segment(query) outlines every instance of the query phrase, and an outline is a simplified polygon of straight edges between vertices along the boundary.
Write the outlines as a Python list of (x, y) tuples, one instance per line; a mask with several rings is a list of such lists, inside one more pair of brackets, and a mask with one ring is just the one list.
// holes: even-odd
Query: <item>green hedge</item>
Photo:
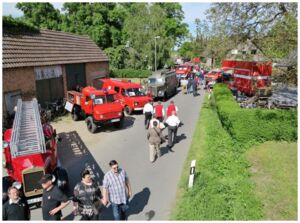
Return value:
[(242, 109), (235, 101), (229, 89), (223, 84), (217, 84), (214, 89), (214, 97), (216, 101), (217, 109), (221, 122), (233, 139), (240, 143), (252, 145), (257, 142), (259, 143), (270, 140), (274, 140), (278, 141), (282, 140), (287, 141), (297, 141), (297, 111), (293, 110), (282, 110), (276, 109), (272, 110), (256, 108), (257, 109)]
[(116, 70), (112, 70), (110, 75), (111, 77), (122, 78), (146, 78), (150, 76), (152, 72), (148, 70), (142, 70), (124, 69), (114, 69)]
[(197, 164), (196, 169), (197, 173), (193, 188), (187, 189), (188, 175), (183, 178), (184, 185), (181, 185), (180, 193), (180, 197), (177, 201), (177, 205), (172, 215), (172, 220), (259, 220), (262, 216), (262, 204), (255, 195), (253, 189), (253, 184), (250, 179), (248, 169), (249, 163), (245, 158), (243, 150), (239, 146), (233, 142), (231, 137), (221, 125), (217, 115), (214, 110), (208, 102), (207, 97), (202, 108), (200, 118), (197, 124), (187, 162), (189, 165), (192, 159), (197, 159)]

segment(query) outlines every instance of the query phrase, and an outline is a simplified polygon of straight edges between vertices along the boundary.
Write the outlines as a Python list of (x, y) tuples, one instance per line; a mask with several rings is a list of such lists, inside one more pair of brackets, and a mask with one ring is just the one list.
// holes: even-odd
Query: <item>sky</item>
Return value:
[[(185, 2), (181, 2), (182, 8), (184, 12), (186, 18), (182, 21), (189, 25), (189, 29), (193, 36), (195, 36), (196, 30), (194, 22), (196, 18), (200, 18), (198, 19), (203, 20), (207, 17), (204, 14), (205, 10), (206, 10), (210, 7), (210, 3), (201, 2), (201, 3), (196, 2), (190, 3)], [(9, 3), (5, 2), (7, 3), (3, 3), (3, 15), (10, 15), (14, 17), (19, 17), (23, 15), (23, 12), (15, 8), (16, 2), (12, 3), (14, 2)], [(51, 2), (51, 3), (55, 8), (60, 9), (62, 8), (63, 2)]]

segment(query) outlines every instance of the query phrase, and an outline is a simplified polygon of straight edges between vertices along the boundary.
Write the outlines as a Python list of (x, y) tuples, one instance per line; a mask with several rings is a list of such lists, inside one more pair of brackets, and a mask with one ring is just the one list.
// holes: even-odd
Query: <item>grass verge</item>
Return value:
[(245, 158), (241, 149), (234, 145), (230, 136), (222, 127), (214, 107), (210, 104), (206, 98), (202, 108), (200, 117), (197, 123), (188, 157), (185, 163), (184, 170), (187, 170), (192, 159), (197, 159), (195, 183), (192, 189), (187, 189), (188, 176), (188, 172), (183, 172), (179, 186), (177, 204), (170, 216), (172, 220), (256, 220), (262, 217), (261, 204), (253, 192), (253, 185), (249, 177), (249, 173), (247, 168), (249, 164)]
[(255, 192), (262, 202), (263, 204), (263, 220), (297, 220), (297, 143), (275, 142), (268, 142), (256, 146), (247, 151), (246, 156), (252, 165), (250, 169), (252, 174), (252, 178), (256, 185)]

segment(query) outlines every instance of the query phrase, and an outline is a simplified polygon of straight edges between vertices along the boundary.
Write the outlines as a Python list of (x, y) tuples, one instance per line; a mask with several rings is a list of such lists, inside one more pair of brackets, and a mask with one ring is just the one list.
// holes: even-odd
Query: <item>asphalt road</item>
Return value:
[[(165, 108), (170, 100), (174, 100), (179, 109), (179, 117), (183, 124), (178, 130), (178, 143), (173, 147), (174, 153), (168, 152), (165, 142), (161, 148), (163, 155), (152, 164), (149, 160), (149, 154), (148, 143), (146, 137), (147, 132), (144, 128), (144, 116), (141, 114), (136, 114), (126, 119), (125, 127), (120, 130), (110, 126), (102, 128), (95, 134), (89, 133), (85, 125), (84, 121), (73, 122), (69, 117), (52, 124), (63, 139), (58, 148), (58, 155), (62, 166), (66, 168), (69, 174), (71, 189), (80, 179), (80, 173), (82, 169), (88, 168), (93, 172), (96, 179), (102, 184), (103, 175), (109, 170), (109, 161), (113, 159), (117, 160), (120, 166), (126, 170), (130, 179), (133, 192), (133, 196), (130, 200), (129, 220), (168, 220), (170, 212), (174, 206), (176, 198), (176, 188), (182, 172), (183, 164), (186, 158), (200, 110), (203, 99), (204, 92), (200, 90), (201, 95), (196, 97), (179, 93), (165, 103)], [(79, 220), (78, 216), (74, 217), (71, 213), (72, 209), (72, 204), (63, 210), (64, 220)], [(113, 220), (110, 206), (102, 211), (102, 219), (107, 220)], [(32, 210), (32, 220), (42, 220), (41, 209)], [(163, 133), (167, 136), (167, 128)]]

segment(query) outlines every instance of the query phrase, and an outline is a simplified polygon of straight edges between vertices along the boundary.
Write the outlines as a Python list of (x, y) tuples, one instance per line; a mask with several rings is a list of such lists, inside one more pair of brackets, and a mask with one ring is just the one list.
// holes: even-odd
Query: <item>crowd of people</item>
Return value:
[[(111, 203), (114, 220), (127, 220), (128, 202), (132, 194), (130, 182), (127, 174), (125, 170), (119, 167), (117, 160), (112, 160), (108, 163), (111, 169), (104, 175), (102, 190), (100, 184), (93, 179), (91, 172), (87, 169), (85, 169), (80, 173), (81, 181), (76, 184), (73, 191), (73, 196), (67, 197), (55, 184), (55, 176), (51, 174), (44, 174), (38, 182), (43, 187), (42, 202), (42, 214), (43, 220), (52, 220), (57, 221), (62, 220), (62, 210), (72, 202), (73, 204), (73, 216), (80, 215), (82, 220), (100, 220), (100, 214), (104, 207), (109, 203)], [(3, 220), (30, 220), (31, 216), (30, 209), (28, 204), (24, 197), (20, 195), (20, 190), (14, 186), (8, 187), (8, 195), (9, 199), (4, 203), (2, 211), (3, 215)]]

